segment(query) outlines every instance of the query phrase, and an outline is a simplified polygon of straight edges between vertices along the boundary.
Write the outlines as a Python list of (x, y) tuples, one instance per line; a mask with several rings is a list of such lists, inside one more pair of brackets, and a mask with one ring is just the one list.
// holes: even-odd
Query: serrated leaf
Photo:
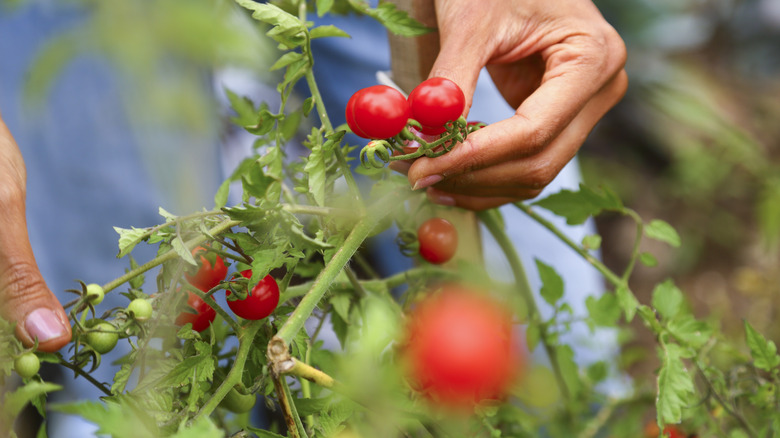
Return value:
[(626, 322), (631, 322), (635, 316), (639, 303), (632, 291), (625, 285), (621, 284), (615, 291), (618, 302), (625, 316)]
[(664, 242), (674, 247), (679, 247), (681, 244), (681, 240), (677, 232), (671, 225), (664, 221), (659, 219), (653, 220), (644, 227), (644, 234), (649, 238)]
[(287, 52), (281, 56), (268, 70), (273, 71), (286, 67), (292, 63), (298, 61), (302, 59), (304, 55), (300, 53), (296, 52)]
[(255, 434), (260, 438), (287, 438), (286, 436), (277, 434), (273, 432), (266, 430), (250, 426), (245, 426), (246, 430), (247, 430)]
[(364, 3), (359, 0), (349, 0), (349, 2), (356, 10), (377, 20), (388, 30), (396, 35), (410, 37), (423, 35), (434, 30), (423, 25), (416, 20), (412, 18), (404, 11), (397, 9), (394, 3), (386, 2), (380, 2), (378, 6), (374, 9), (370, 8)]
[(119, 243), (118, 241), (119, 251), (118, 258), (121, 258), (130, 253), (135, 246), (142, 241), (148, 229), (141, 229), (132, 227), (131, 229), (125, 229), (117, 227), (113, 228), (119, 235)]
[(186, 262), (196, 267), (198, 264), (192, 255), (190, 250), (188, 250), (183, 240), (179, 234), (171, 241), (172, 249)]
[[(211, 353), (211, 347), (208, 343), (202, 342), (195, 342), (193, 346), (197, 349), (197, 354), (186, 358), (169, 371), (159, 385), (163, 387), (170, 386), (179, 386), (188, 383), (194, 384), (200, 381), (205, 381), (213, 377), (214, 369), (214, 362)], [(197, 381), (192, 381), (193, 377), (197, 377)]]
[(166, 223), (174, 221), (177, 219), (177, 216), (169, 212), (163, 208), (162, 207), (158, 207), (158, 213), (160, 216), (164, 218)]
[(563, 297), (564, 291), (564, 285), (563, 280), (553, 268), (537, 259), (535, 260), (542, 284), (540, 294), (546, 302), (553, 306)]
[(124, 392), (129, 379), (133, 371), (134, 367), (132, 361), (127, 363), (123, 364), (117, 372), (114, 377), (114, 381), (111, 387), (112, 394), (118, 394)]
[(670, 319), (676, 316), (684, 305), (684, 297), (682, 292), (676, 286), (670, 278), (665, 281), (657, 285), (654, 289), (652, 295), (652, 306), (665, 318)]
[(214, 197), (215, 208), (220, 209), (226, 205), (228, 200), (230, 185), (231, 181), (229, 179), (222, 182), (216, 193)]
[(780, 356), (778, 356), (776, 346), (774, 342), (767, 339), (757, 331), (745, 320), (746, 342), (751, 351), (751, 355), (754, 361), (754, 366), (759, 369), (770, 372), (780, 365)]
[(61, 390), (63, 386), (52, 383), (32, 381), (11, 392), (5, 393), (2, 398), (2, 403), (0, 403), (0, 407), (4, 421), (15, 418), (30, 401), (44, 394)]
[(560, 344), (555, 347), (556, 359), (558, 363), (561, 374), (571, 396), (576, 398), (582, 389), (582, 382), (579, 373), (579, 368), (574, 359), (574, 353), (570, 345)]
[(589, 314), (589, 319), (592, 324), (596, 326), (615, 326), (621, 314), (621, 308), (618, 303), (618, 300), (615, 294), (606, 293), (597, 298), (590, 295), (586, 300), (586, 304)]
[(117, 438), (135, 438), (143, 436), (155, 437), (160, 435), (154, 420), (147, 415), (142, 408), (132, 403), (126, 398), (122, 404), (111, 401), (107, 401), (103, 403), (89, 401), (65, 404), (57, 404), (50, 407), (54, 410), (60, 412), (79, 416), (98, 426), (97, 434), (105, 434)]
[(188, 424), (182, 421), (182, 425), (176, 433), (170, 436), (170, 438), (222, 438), (226, 436), (224, 431), (218, 428), (209, 417), (199, 416), (192, 424)]
[(562, 190), (541, 200), (535, 202), (534, 204), (546, 209), (559, 216), (566, 218), (568, 225), (576, 225), (584, 223), (589, 217), (597, 215), (603, 211), (619, 211), (623, 209), (622, 202), (613, 194), (606, 190), (598, 192), (582, 184), (579, 191)]
[(310, 38), (315, 39), (315, 38), (330, 37), (344, 37), (348, 38), (351, 36), (349, 34), (335, 26), (331, 25), (323, 25), (314, 28), (310, 30)]
[(681, 342), (692, 348), (697, 349), (703, 347), (710, 338), (713, 331), (706, 322), (697, 320), (690, 314), (679, 315), (667, 323), (667, 328), (672, 335)]
[(659, 425), (680, 423), (682, 419), (682, 411), (687, 405), (687, 398), (694, 393), (694, 384), (691, 376), (687, 371), (682, 360), (685, 356), (681, 347), (675, 344), (662, 344), (663, 350), (661, 357), (662, 363), (657, 380), (658, 392), (656, 401), (657, 421)]
[(295, 398), (294, 401), (298, 414), (302, 417), (310, 415), (318, 414), (325, 411), (326, 409), (333, 401), (332, 397), (324, 397), (322, 398)]
[(351, 303), (350, 297), (345, 294), (338, 294), (331, 297), (330, 302), (337, 314), (345, 321), (349, 321), (349, 311)]
[(295, 47), (304, 41), (295, 37), (306, 32), (306, 27), (297, 17), (272, 4), (266, 3), (259, 3), (252, 0), (235, 0), (239, 5), (251, 11), (254, 19), (274, 26), (267, 34), (278, 42), (283, 44), (290, 48)]
[(317, 14), (320, 18), (321, 17), (326, 14), (330, 11), (334, 4), (334, 0), (316, 0), (316, 4)]

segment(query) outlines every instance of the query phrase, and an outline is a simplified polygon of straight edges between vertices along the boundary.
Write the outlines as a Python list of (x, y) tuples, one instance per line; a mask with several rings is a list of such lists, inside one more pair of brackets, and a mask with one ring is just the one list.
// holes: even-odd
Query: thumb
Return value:
[(71, 340), (71, 329), (64, 309), (46, 285), (35, 261), (29, 241), (25, 216), (24, 197), (24, 168), (19, 151), (9, 133), (0, 119), (0, 316), (16, 325), (16, 336), (27, 346), (32, 346), (37, 338), (39, 350), (52, 352), (57, 350)]

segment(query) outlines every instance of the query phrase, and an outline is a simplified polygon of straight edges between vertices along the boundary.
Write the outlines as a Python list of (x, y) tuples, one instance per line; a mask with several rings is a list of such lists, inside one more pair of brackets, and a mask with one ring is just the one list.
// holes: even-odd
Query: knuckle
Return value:
[(3, 306), (13, 308), (33, 301), (39, 298), (42, 291), (46, 290), (46, 285), (36, 267), (30, 263), (25, 261), (17, 261), (10, 263), (6, 270), (0, 273), (0, 297), (2, 298)]
[(546, 163), (534, 165), (524, 177), (522, 190), (527, 192), (529, 188), (532, 191), (539, 191), (539, 192), (552, 182), (558, 173)]

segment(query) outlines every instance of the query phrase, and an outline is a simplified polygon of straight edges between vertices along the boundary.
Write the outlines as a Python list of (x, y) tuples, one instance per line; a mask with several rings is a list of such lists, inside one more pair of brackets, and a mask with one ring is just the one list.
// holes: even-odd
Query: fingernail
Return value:
[(433, 191), (428, 191), (427, 193), (428, 199), (432, 202), (436, 204), (447, 206), (455, 206), (456, 204), (454, 198), (450, 196), (441, 194)]
[(421, 189), (426, 188), (439, 182), (444, 178), (440, 175), (430, 175), (417, 180), (413, 186), (411, 190), (417, 190)]
[(50, 309), (46, 308), (39, 308), (30, 313), (25, 319), (24, 326), (28, 334), (33, 340), (37, 338), (39, 342), (44, 342), (62, 336), (67, 331), (59, 319), (57, 314)]

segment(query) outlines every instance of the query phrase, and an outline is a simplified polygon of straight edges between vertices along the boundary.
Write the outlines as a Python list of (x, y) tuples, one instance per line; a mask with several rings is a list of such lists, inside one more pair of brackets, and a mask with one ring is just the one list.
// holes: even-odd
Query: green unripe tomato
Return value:
[(21, 355), (14, 360), (14, 369), (18, 375), (24, 378), (30, 378), (36, 375), (40, 368), (40, 360), (33, 352), (28, 352)]
[(104, 354), (112, 350), (117, 344), (119, 337), (114, 326), (105, 322), (101, 322), (92, 328), (86, 335), (86, 343), (95, 351), (101, 354)]
[(132, 315), (132, 317), (139, 321), (144, 321), (150, 318), (152, 314), (153, 309), (151, 304), (149, 300), (142, 298), (136, 298), (130, 302), (126, 309), (128, 314)]
[(241, 394), (234, 386), (220, 403), (220, 406), (234, 413), (245, 413), (250, 411), (256, 403), (256, 394)]
[(103, 301), (104, 297), (104, 291), (102, 287), (97, 284), (93, 283), (87, 285), (86, 288), (87, 295), (87, 300), (93, 305), (99, 304)]

